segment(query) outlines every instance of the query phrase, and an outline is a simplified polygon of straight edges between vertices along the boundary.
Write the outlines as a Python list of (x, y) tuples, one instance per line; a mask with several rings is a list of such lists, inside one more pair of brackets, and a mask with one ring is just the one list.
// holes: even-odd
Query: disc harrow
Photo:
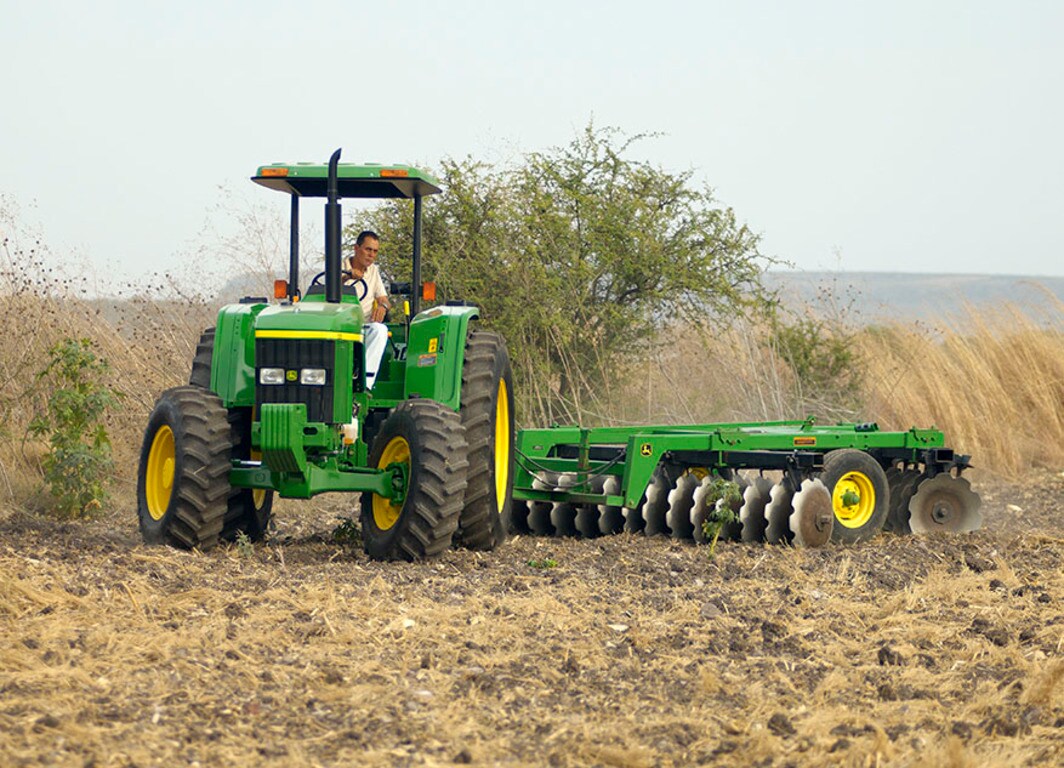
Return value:
[(887, 433), (874, 424), (818, 425), (809, 420), (789, 422), (586, 429), (575, 427), (525, 430), (517, 434), (517, 468), (509, 526), (514, 533), (592, 538), (622, 532), (706, 542), (706, 522), (721, 522), (719, 538), (750, 543), (761, 542), (818, 548), (832, 540), (849, 543), (867, 540), (885, 528), (896, 533), (967, 532), (980, 527), (979, 499), (961, 473), (969, 467), (969, 458), (944, 447), (944, 434), (931, 428)]

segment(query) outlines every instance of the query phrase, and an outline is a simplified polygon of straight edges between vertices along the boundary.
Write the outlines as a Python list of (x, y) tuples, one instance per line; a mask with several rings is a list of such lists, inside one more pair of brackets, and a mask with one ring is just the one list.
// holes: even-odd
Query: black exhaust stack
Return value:
[(327, 187), (327, 200), (325, 211), (325, 291), (327, 302), (336, 303), (341, 302), (341, 206), (338, 201), (338, 183), (337, 178), (339, 158), (342, 150), (338, 148), (329, 159)]

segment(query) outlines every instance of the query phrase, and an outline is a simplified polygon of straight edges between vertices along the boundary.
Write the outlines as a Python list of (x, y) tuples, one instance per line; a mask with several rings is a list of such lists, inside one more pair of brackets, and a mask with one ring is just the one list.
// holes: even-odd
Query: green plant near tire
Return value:
[(738, 518), (734, 510), (738, 505), (741, 499), (741, 494), (738, 486), (735, 482), (716, 477), (711, 483), (706, 502), (709, 507), (709, 511), (702, 525), (704, 537), (709, 544), (708, 557), (711, 561), (715, 556), (715, 548), (723, 529), (738, 522)]
[(104, 422), (107, 411), (118, 403), (118, 395), (106, 382), (110, 369), (106, 361), (98, 356), (88, 340), (64, 339), (50, 348), (48, 365), (37, 375), (38, 384), (44, 385), (47, 401), (43, 411), (32, 420), (29, 433), (48, 439), (48, 451), (42, 463), (45, 478), (58, 515), (72, 518), (88, 516), (108, 498), (107, 484), (113, 465), (110, 442)]
[[(512, 501), (514, 414), (511, 365), (504, 339), (477, 327), (478, 307), (462, 303), (421, 308), (421, 226), (423, 198), (441, 191), (434, 178), (413, 167), (341, 164), (338, 150), (326, 165), (301, 164), (261, 166), (252, 180), (290, 195), (292, 226), (291, 268), (274, 301), (251, 296), (219, 310), (216, 325), (203, 333), (193, 359), (189, 385), (164, 391), (151, 414), (142, 447), (138, 486), (138, 516), (145, 541), (206, 549), (223, 540), (259, 540), (268, 534), (274, 496), (306, 499), (325, 492), (348, 493), (353, 507), (360, 500), (361, 543), (371, 558), (412, 560), (435, 556), (453, 544), (490, 551), (505, 539), (503, 520)], [(397, 198), (413, 202), (412, 283), (390, 285), (398, 308), (386, 322), (389, 337), (374, 388), (367, 388), (363, 314), (359, 301), (366, 287), (343, 285), (340, 248), (341, 198)], [(325, 269), (300, 290), (298, 230), (301, 200), (326, 197)]]

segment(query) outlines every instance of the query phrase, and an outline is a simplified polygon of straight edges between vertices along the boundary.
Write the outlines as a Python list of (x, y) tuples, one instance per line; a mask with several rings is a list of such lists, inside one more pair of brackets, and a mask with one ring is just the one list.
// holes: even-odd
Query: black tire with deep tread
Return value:
[(197, 345), (192, 364), (189, 380), (189, 384), (206, 389), (210, 388), (211, 369), (216, 328), (211, 326), (203, 332)]
[[(274, 493), (271, 489), (266, 491), (261, 506), (255, 506), (254, 489), (232, 487), (229, 495), (226, 514), (221, 538), (230, 541), (234, 540), (239, 532), (246, 534), (251, 541), (262, 541), (266, 536), (272, 512)], [(233, 459), (249, 459), (251, 455), (251, 428), (252, 410), (248, 408), (233, 408), (228, 410), (228, 417), (233, 447), (231, 455)]]
[(890, 496), (890, 502), (885, 529), (900, 535), (911, 535), (909, 504), (922, 477), (922, 473), (917, 470), (901, 470), (892, 467), (886, 471)]
[(836, 483), (846, 474), (852, 471), (863, 473), (872, 483), (876, 498), (876, 502), (869, 520), (863, 525), (857, 528), (849, 528), (836, 519), (832, 528), (832, 540), (844, 543), (856, 543), (868, 540), (880, 533), (884, 526), (889, 508), (890, 499), (889, 488), (885, 472), (877, 460), (868, 454), (858, 449), (840, 449), (827, 453), (824, 462), (824, 470), (820, 477), (830, 493), (834, 493)]
[[(257, 507), (254, 501), (254, 490), (245, 488), (231, 488), (221, 538), (231, 541), (242, 531), (253, 541), (262, 541), (266, 535), (272, 510), (273, 491), (267, 491), (262, 505)], [(202, 333), (194, 355), (189, 381), (190, 385), (209, 389), (216, 331), (215, 327), (209, 327)], [(233, 449), (232, 458), (250, 459), (251, 446), (250, 441), (251, 408), (231, 408), (228, 413)]]
[[(177, 547), (207, 549), (216, 545), (223, 528), (230, 488), (228, 477), (232, 447), (231, 432), (226, 410), (217, 395), (199, 386), (182, 386), (163, 391), (149, 418), (140, 458), (137, 493), (139, 525), (144, 541), (151, 544), (169, 544)], [(157, 433), (164, 425), (170, 427), (174, 438), (174, 479), (168, 506), (160, 520), (154, 520), (149, 513), (145, 492), (145, 474), (151, 447)]]
[[(468, 444), (468, 480), (463, 508), (455, 541), (458, 546), (479, 550), (493, 550), (505, 541), (513, 500), (514, 411), (512, 373), (505, 341), (496, 333), (477, 330), (467, 336), (463, 366), (460, 415)], [(509, 466), (504, 498), (499, 500), (496, 487), (495, 449), (497, 402), (500, 380), (506, 384), (509, 444), (507, 448)]]
[(396, 437), (401, 437), (409, 444), (411, 460), (407, 493), (397, 521), (385, 531), (377, 526), (373, 513), (373, 492), (363, 493), (361, 516), (364, 549), (371, 558), (385, 560), (420, 560), (440, 555), (450, 547), (462, 507), (466, 487), (467, 451), (463, 428), (458, 414), (440, 403), (426, 400), (411, 400), (399, 404), (381, 426), (370, 451), (369, 466), (377, 467), (386, 446)]

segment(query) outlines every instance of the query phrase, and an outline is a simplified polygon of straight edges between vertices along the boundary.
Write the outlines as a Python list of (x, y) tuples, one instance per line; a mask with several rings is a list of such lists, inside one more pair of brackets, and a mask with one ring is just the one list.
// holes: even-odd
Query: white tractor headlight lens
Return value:
[(265, 385), (280, 385), (284, 383), (285, 377), (285, 372), (283, 368), (261, 368), (259, 372), (259, 383)]
[(323, 386), (326, 382), (326, 370), (318, 368), (303, 368), (300, 373), (300, 383), (306, 385)]

